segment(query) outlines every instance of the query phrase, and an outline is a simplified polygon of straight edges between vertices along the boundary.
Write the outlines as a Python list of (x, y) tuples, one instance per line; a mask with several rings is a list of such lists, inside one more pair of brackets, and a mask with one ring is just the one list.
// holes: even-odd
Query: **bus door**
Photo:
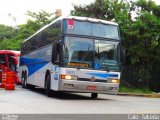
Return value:
[(0, 83), (2, 80), (2, 73), (3, 71), (7, 71), (6, 57), (6, 54), (0, 54)]
[(59, 42), (53, 44), (52, 55), (52, 60), (53, 66), (52, 71), (53, 69), (52, 79), (54, 80), (51, 80), (51, 89), (54, 90), (58, 90), (59, 82), (59, 74), (60, 70), (59, 72), (60, 57), (61, 46)]
[(12, 55), (9, 54), (7, 55), (8, 59), (8, 65), (9, 71), (13, 72), (14, 76), (14, 81), (17, 82), (19, 81), (17, 71), (17, 67), (18, 61), (16, 57)]
[(8, 54), (7, 57), (8, 55), (8, 65), (10, 69), (10, 71), (17, 72), (17, 64), (18, 62), (14, 56)]

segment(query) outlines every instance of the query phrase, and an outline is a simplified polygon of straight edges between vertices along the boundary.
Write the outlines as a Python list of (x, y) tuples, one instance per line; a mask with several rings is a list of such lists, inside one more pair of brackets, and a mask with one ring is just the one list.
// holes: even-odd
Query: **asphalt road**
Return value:
[(6, 114), (10, 113), (15, 114), (136, 114), (136, 113), (140, 114), (149, 113), (151, 114), (156, 113), (160, 113), (160, 98), (149, 98), (141, 97), (125, 96), (109, 95), (103, 94), (99, 94), (98, 99), (94, 100), (90, 99), (90, 94), (86, 93), (65, 93), (48, 98), (45, 94), (44, 90), (38, 88), (34, 90), (30, 90), (21, 88), (21, 86), (17, 86), (15, 91), (7, 91), (3, 89), (0, 89), (0, 114)]

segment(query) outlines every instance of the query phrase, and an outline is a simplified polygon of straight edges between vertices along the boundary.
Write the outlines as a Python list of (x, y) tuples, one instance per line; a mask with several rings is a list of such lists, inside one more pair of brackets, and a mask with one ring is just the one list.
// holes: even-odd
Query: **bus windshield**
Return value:
[(63, 62), (65, 67), (71, 67), (80, 68), (93, 69), (114, 70), (118, 71), (119, 69), (118, 64), (119, 60), (119, 54), (117, 48), (118, 50), (118, 43), (120, 42), (111, 42), (103, 40), (98, 40), (86, 38), (72, 37), (65, 37), (63, 51)]

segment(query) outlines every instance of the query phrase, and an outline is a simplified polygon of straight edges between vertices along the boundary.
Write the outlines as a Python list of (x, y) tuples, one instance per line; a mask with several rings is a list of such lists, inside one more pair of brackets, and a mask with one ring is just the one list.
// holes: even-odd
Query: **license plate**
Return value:
[(87, 90), (96, 90), (96, 86), (87, 86)]

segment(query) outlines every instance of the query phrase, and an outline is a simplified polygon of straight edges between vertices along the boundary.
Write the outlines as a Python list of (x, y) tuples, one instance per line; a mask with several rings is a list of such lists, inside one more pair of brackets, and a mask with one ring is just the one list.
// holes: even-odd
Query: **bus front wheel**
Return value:
[(51, 77), (50, 75), (47, 75), (46, 80), (46, 86), (45, 84), (46, 88), (46, 95), (49, 97), (51, 97), (51, 91), (50, 87)]
[(92, 99), (96, 99), (98, 97), (98, 93), (91, 93), (91, 97)]

